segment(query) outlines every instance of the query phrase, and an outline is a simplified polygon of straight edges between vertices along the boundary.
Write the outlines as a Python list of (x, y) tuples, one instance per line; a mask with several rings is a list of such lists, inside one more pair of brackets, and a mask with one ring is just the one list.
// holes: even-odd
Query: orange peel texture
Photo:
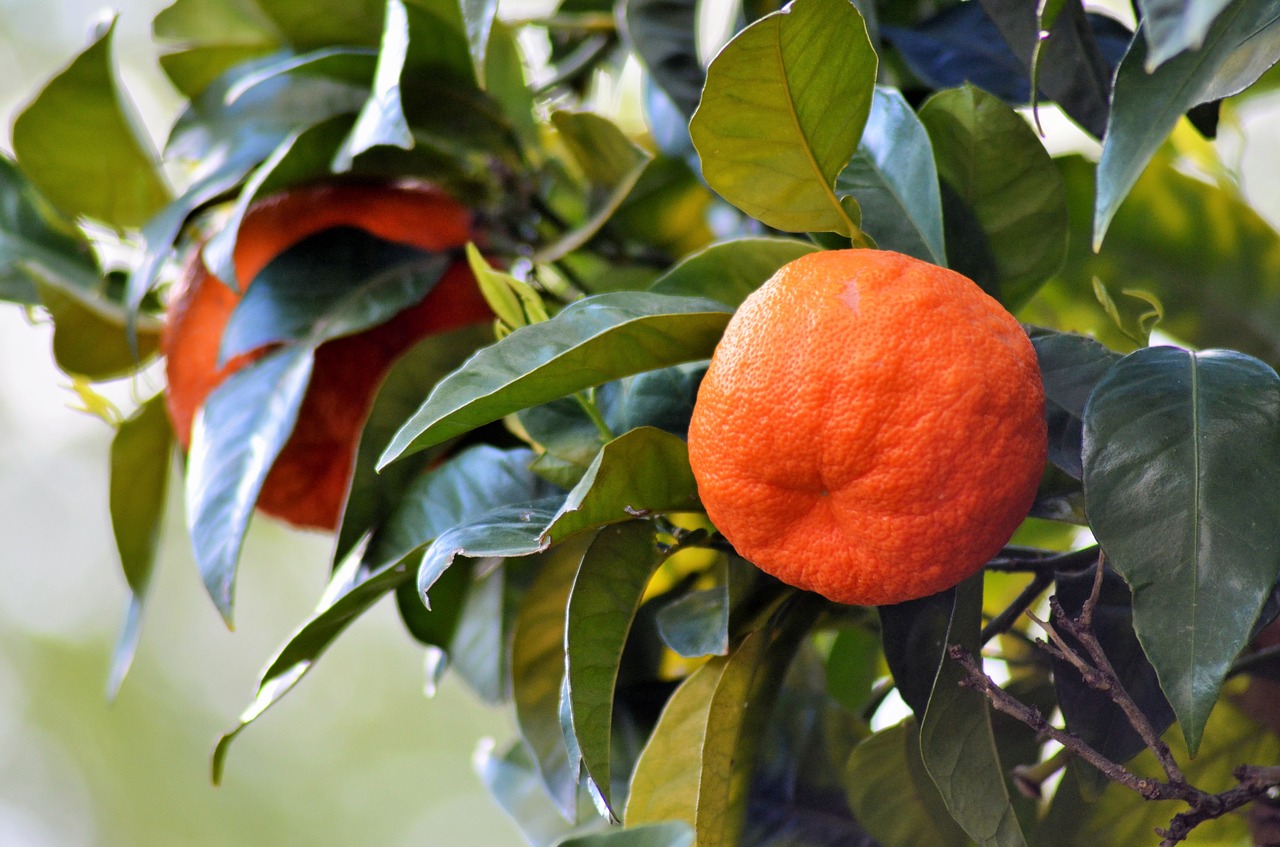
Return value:
[(742, 556), (782, 581), (844, 604), (895, 604), (945, 590), (974, 574), (1003, 547), (1029, 510), (1045, 467), (1046, 443), (1043, 390), (1034, 347), (1015, 318), (965, 276), (900, 254), (875, 250), (837, 250), (810, 254), (785, 266), (742, 304), (724, 333), (698, 394), (689, 431), (690, 459), (709, 518)]
[[(453, 263), (423, 301), (376, 327), (322, 344), (317, 350), (312, 378), (302, 403), (295, 429), (267, 476), (257, 503), (259, 510), (297, 526), (329, 530), (338, 526), (354, 464), (356, 447), (379, 384), (396, 359), (422, 337), (493, 319), (465, 260)], [(437, 252), (459, 248), (473, 238), (471, 212), (437, 188), (421, 181), (389, 183), (339, 183), (311, 185), (285, 191), (252, 205), (242, 220), (233, 257), (241, 285), (247, 285), (278, 254), (311, 235), (339, 226), (357, 227), (383, 239)], [(218, 351), (224, 329), (241, 295), (210, 274), (197, 249), (189, 259), (170, 299), (163, 342), (168, 384), (166, 402), (176, 437), (185, 450), (189, 446), (194, 415), (210, 392), (232, 373), (265, 354), (269, 348), (254, 350), (217, 367)]]

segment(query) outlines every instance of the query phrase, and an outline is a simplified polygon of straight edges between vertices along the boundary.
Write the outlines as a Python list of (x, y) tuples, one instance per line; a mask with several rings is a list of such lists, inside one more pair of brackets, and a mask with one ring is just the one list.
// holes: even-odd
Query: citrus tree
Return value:
[[(231, 624), (239, 548), (254, 512), (334, 534), (328, 590), (263, 672), (257, 695), (213, 753), (216, 782), (237, 734), (300, 682), (350, 623), (379, 601), (391, 601), (426, 654), (429, 682), (452, 672), (487, 702), (510, 704), (519, 735), (479, 764), (484, 781), (534, 845), (995, 845), (1272, 844), (1280, 837), (1280, 637), (1270, 625), (1280, 611), (1280, 235), (1255, 209), (1231, 157), (1258, 138), (1247, 118), (1273, 88), (1280, 51), (1280, 2), (1138, 0), (1127, 23), (1070, 1), (1011, 2), (564, 0), (552, 8), (502, 8), (496, 0), (177, 0), (153, 20), (159, 62), (184, 103), (158, 153), (115, 74), (110, 23), (19, 112), (0, 172), (0, 296), (54, 326), (54, 355), (85, 403), (112, 424), (110, 510), (130, 601), (110, 676), (118, 687), (138, 642), (168, 482), (177, 464), (196, 563), (214, 605)], [(116, 410), (94, 386), (132, 380), (137, 408)], [(1068, 125), (1082, 155), (1055, 140)]]

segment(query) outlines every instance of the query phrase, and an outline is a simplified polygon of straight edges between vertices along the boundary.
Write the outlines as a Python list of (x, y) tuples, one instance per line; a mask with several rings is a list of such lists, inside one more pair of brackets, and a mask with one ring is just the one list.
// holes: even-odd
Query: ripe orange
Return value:
[(845, 604), (891, 604), (926, 596), (963, 581), (999, 551), (1028, 512), (1044, 468), (1046, 449), (1043, 391), (1034, 349), (1017, 321), (973, 282), (954, 272), (897, 253), (872, 250), (839, 250), (811, 254), (789, 263), (744, 302), (725, 331), (697, 397), (688, 436), (690, 459), (709, 518), (743, 556), (783, 581)]
[[(301, 407), (295, 429), (269, 473), (257, 502), (260, 510), (301, 527), (335, 529), (339, 521), (354, 463), (355, 449), (378, 386), (395, 359), (423, 336), (489, 320), (493, 317), (463, 259), (451, 266), (423, 301), (370, 330), (324, 343), (317, 349), (312, 378)], [(458, 248), (472, 238), (470, 211), (436, 188), (421, 182), (373, 183), (348, 182), (312, 185), (289, 190), (254, 204), (246, 214), (238, 232), (234, 261), (241, 285), (247, 286), (273, 257), (312, 234), (339, 226), (358, 227), (383, 239), (435, 251)], [(269, 347), (236, 357), (219, 370), (216, 359), (224, 327), (241, 296), (211, 274), (195, 250), (170, 301), (163, 344), (167, 357), (167, 406), (179, 443), (188, 448), (194, 415), (209, 393), (232, 373), (268, 352)]]

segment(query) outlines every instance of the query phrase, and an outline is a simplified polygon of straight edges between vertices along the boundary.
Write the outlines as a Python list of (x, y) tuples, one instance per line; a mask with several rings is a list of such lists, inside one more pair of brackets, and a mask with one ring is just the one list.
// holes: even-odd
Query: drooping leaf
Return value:
[(1280, 546), (1270, 528), (1280, 522), (1280, 513), (1271, 494), (1280, 483), (1280, 379), (1270, 367), (1251, 357), (1228, 351), (1190, 352), (1167, 347), (1138, 350), (1112, 367), (1094, 390), (1084, 415), (1084, 485), (1090, 525), (1112, 564), (1133, 588), (1134, 627), (1194, 755), (1228, 668), (1248, 640), (1254, 621), (1280, 575)]
[(689, 467), (687, 444), (680, 438), (653, 427), (639, 427), (620, 436), (604, 446), (579, 483), (569, 494), (546, 533), (548, 539), (559, 540), (587, 528), (625, 521), (654, 512), (691, 511), (698, 509), (697, 486)]
[[(987, 701), (981, 692), (959, 685), (965, 673), (958, 663), (948, 657), (941, 663), (920, 728), (920, 747), (925, 769), (933, 780), (952, 818), (982, 847), (1025, 847), (1026, 842), (1003, 780), (992, 779), (992, 775), (1002, 773), (999, 753), (996, 748)], [(958, 585), (946, 639), (947, 644), (961, 645), (976, 657), (980, 648), (983, 576), (979, 574)]]
[(140, 620), (155, 564), (160, 528), (163, 516), (173, 448), (172, 431), (165, 408), (163, 395), (155, 395), (121, 424), (111, 443), (110, 506), (113, 532), (120, 561), (131, 595), (125, 626), (117, 646), (107, 687), (109, 696), (114, 696), (128, 671), (140, 632)]
[(567, 693), (572, 726), (583, 765), (605, 803), (610, 803), (610, 748), (612, 743), (614, 690), (625, 644), (649, 579), (668, 555), (657, 547), (655, 526), (646, 521), (631, 521), (602, 529), (588, 547), (574, 580), (568, 606), (565, 639)]
[(312, 372), (314, 353), (310, 347), (296, 346), (278, 350), (235, 372), (210, 393), (194, 421), (186, 478), (186, 517), (198, 568), (209, 594), (226, 622), (231, 625), (237, 561), (249, 520), (267, 473), (291, 434)]
[[(964, 223), (945, 202), (949, 266), (973, 279), (1013, 311), (1023, 304), (1061, 265), (1066, 252), (1067, 210), (1062, 180), (1048, 154), (1030, 126), (1002, 101), (970, 85), (936, 94), (920, 110), (920, 118), (930, 135), (940, 177), (976, 224), (977, 234), (956, 229)], [(983, 250), (970, 250), (968, 242), (976, 238), (991, 258), (991, 266), (973, 260)]]
[(1032, 335), (1046, 396), (1046, 410), (1049, 421), (1049, 460), (1077, 480), (1082, 474), (1081, 457), (1084, 409), (1089, 396), (1097, 382), (1122, 355), (1086, 336), (1069, 333), (1035, 330)]
[(697, 3), (690, 0), (628, 0), (623, 18), (627, 42), (644, 63), (654, 81), (666, 94), (687, 120), (693, 115), (698, 105), (706, 75), (698, 57), (696, 37)]
[(955, 603), (954, 592), (949, 590), (934, 595), (898, 604), (878, 607), (885, 658), (900, 695), (919, 720), (923, 720), (945, 650), (948, 631)]
[(239, 300), (224, 329), (219, 355), (220, 363), (271, 344), (294, 343), (315, 347), (328, 340), (353, 334), (385, 322), (408, 306), (422, 301), (454, 259), (449, 254), (425, 251), (403, 244), (384, 240), (356, 227), (338, 227), (314, 234), (281, 252), (264, 267)]
[[(561, 814), (567, 819), (573, 819), (578, 793), (578, 769), (576, 760), (571, 762), (560, 722), (560, 697), (565, 671), (565, 638), (566, 616), (571, 589), (586, 549), (582, 544), (568, 543), (553, 548), (545, 554), (540, 570), (520, 607), (513, 630), (512, 671), (513, 696), (516, 718), (522, 738), (532, 753), (539, 777)], [(584, 544), (591, 540), (584, 535)]]
[[(494, 706), (504, 703), (510, 696), (510, 615), (506, 612), (509, 583), (507, 569), (500, 565), (496, 567), (476, 567), (473, 585), (463, 598), (462, 608), (457, 611), (456, 629), (448, 645), (450, 667), (482, 702)], [(432, 595), (440, 581), (436, 580), (432, 587)]]
[(475, 559), (521, 557), (546, 550), (550, 544), (543, 535), (562, 498), (555, 496), (531, 502), (500, 506), (466, 523), (457, 525), (439, 535), (426, 550), (418, 567), (417, 584), (420, 596), (429, 597), (432, 586), (460, 557)]
[(936, 167), (928, 133), (902, 95), (893, 88), (876, 87), (868, 120), (856, 153), (836, 181), (836, 191), (854, 196), (862, 209), (863, 227), (881, 249), (898, 251), (938, 265), (946, 264), (941, 200)]
[(634, 143), (610, 120), (591, 112), (574, 112), (561, 110), (552, 113), (551, 122), (590, 184), (592, 196), (584, 220), (551, 244), (538, 250), (537, 261), (550, 262), (563, 257), (587, 243), (600, 229), (629, 195), (652, 159), (649, 153)]
[(32, 184), (10, 159), (0, 155), (0, 299), (30, 305), (40, 303), (36, 285), (37, 278), (56, 286), (88, 291), (97, 286), (101, 278), (86, 241), (74, 228), (70, 221), (61, 215), (37, 192)]
[(1280, 59), (1280, 0), (1236, 0), (1213, 21), (1200, 49), (1170, 58), (1153, 71), (1148, 70), (1148, 38), (1135, 38), (1116, 73), (1110, 121), (1097, 173), (1097, 192), (1091, 246), (1098, 249), (1119, 206), (1182, 114), (1193, 106), (1235, 94), (1248, 87)]
[(550, 320), (523, 328), (479, 352), (462, 368), (440, 382), (417, 413), (399, 431), (381, 458), (380, 468), (398, 458), (510, 414), (627, 375), (709, 357), (729, 317), (723, 305), (703, 299), (622, 292), (577, 300)]
[(878, 62), (860, 13), (846, 0), (797, 0), (785, 9), (756, 21), (725, 46), (710, 65), (701, 101), (689, 127), (708, 184), (732, 204), (771, 227), (792, 232), (829, 231), (852, 237), (859, 236), (856, 202), (837, 196), (833, 184), (854, 153), (869, 111)]
[[(1018, 59), (1025, 76), (1028, 72), (1036, 79), (1036, 87), (1092, 135), (1101, 139), (1106, 129), (1110, 100), (1112, 70), (1120, 58), (1112, 49), (1105, 56), (1099, 44), (1100, 36), (1108, 36), (1108, 45), (1118, 39), (1122, 52), (1128, 41), (1128, 34), (1108, 17), (1086, 14), (1080, 0), (1061, 2), (1053, 21), (1046, 21), (1039, 10), (1049, 11), (1044, 4), (1039, 7), (1010, 0), (982, 0), (981, 5), (994, 21), (1000, 34)], [(1027, 79), (1027, 96), (1031, 88)], [(1113, 35), (1114, 28), (1122, 31)]]
[(820, 249), (810, 242), (778, 238), (745, 237), (713, 244), (684, 259), (660, 277), (649, 289), (654, 293), (708, 298), (735, 307), (784, 265), (793, 260)]
[[(378, 473), (374, 469), (377, 459), (397, 429), (419, 404), (425, 392), (491, 337), (488, 327), (474, 326), (430, 336), (419, 341), (395, 362), (380, 385), (361, 435), (349, 491), (335, 545), (334, 567), (350, 553), (365, 532), (381, 525), (395, 509), (405, 510), (404, 494), (441, 451), (425, 451), (419, 455), (419, 461), (407, 460)], [(395, 544), (380, 534), (379, 545)], [(430, 537), (417, 534), (418, 543), (425, 543)], [(407, 550), (400, 541), (404, 553), (417, 544), (410, 542)], [(418, 526), (418, 532), (431, 530), (425, 526)]]
[(850, 802), (859, 821), (883, 847), (914, 847), (925, 844), (941, 847), (964, 847), (970, 842), (963, 830), (953, 821), (937, 788), (927, 772), (921, 757), (918, 725), (912, 717), (867, 738), (853, 752), (848, 761), (845, 777)]
[(50, 82), (13, 122), (12, 146), (25, 174), (44, 196), (68, 217), (86, 216), (116, 228), (139, 228), (168, 201), (169, 193), (150, 142), (142, 132), (140, 120), (117, 80), (112, 55), (113, 24)]

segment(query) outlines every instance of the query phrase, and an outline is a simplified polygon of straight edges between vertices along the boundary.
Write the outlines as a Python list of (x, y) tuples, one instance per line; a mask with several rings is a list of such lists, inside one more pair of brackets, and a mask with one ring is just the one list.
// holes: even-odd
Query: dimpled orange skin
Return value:
[(789, 263), (744, 302), (728, 325), (697, 396), (688, 436), (690, 459), (707, 515), (740, 554), (780, 580), (840, 603), (867, 605), (893, 604), (937, 593), (975, 573), (1001, 549), (1028, 512), (1044, 469), (1046, 446), (1043, 391), (1034, 348), (1015, 318), (965, 276), (897, 253), (873, 250), (838, 250), (811, 254)]
[[(324, 343), (317, 349), (313, 372), (294, 431), (266, 478), (256, 506), (264, 512), (300, 527), (333, 530), (339, 524), (360, 435), (379, 384), (397, 357), (424, 336), (490, 320), (492, 316), (464, 260), (452, 265), (423, 301), (370, 330)], [(244, 215), (233, 258), (241, 285), (246, 285), (279, 253), (314, 233), (338, 226), (355, 226), (383, 239), (437, 251), (459, 248), (472, 238), (470, 212), (442, 191), (425, 183), (408, 181), (396, 183), (330, 183), (293, 188), (257, 203)], [(219, 369), (217, 359), (222, 332), (241, 296), (208, 272), (197, 249), (191, 257), (169, 303), (163, 345), (166, 353), (167, 407), (179, 443), (188, 448), (195, 413), (212, 390), (235, 371), (268, 352), (269, 347), (238, 356)]]

